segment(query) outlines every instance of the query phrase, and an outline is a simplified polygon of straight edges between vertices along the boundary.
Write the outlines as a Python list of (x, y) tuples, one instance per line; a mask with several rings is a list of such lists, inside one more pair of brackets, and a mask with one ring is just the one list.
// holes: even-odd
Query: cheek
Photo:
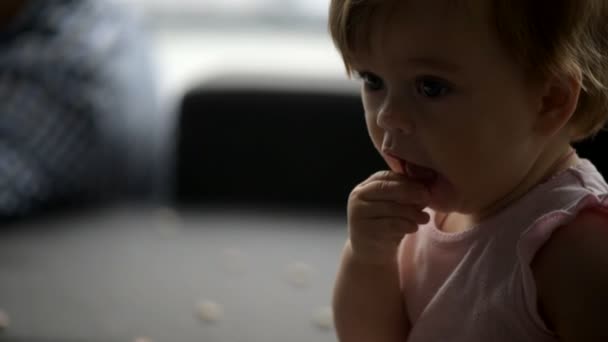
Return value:
[(379, 151), (381, 151), (382, 144), (384, 136), (384, 130), (377, 125), (377, 111), (375, 107), (368, 101), (363, 98), (363, 103), (365, 115), (365, 119), (368, 132), (371, 139), (375, 147)]
[(375, 148), (379, 151), (381, 151), (381, 149), (384, 137), (384, 132), (376, 123), (375, 117), (371, 115), (366, 114), (366, 124), (369, 135), (373, 143)]
[(434, 147), (437, 152), (436, 156), (444, 175), (450, 182), (457, 193), (473, 206), (482, 205), (502, 196), (515, 186), (520, 180), (527, 165), (522, 164), (522, 160), (526, 160), (525, 151), (510, 144), (490, 140), (482, 140), (482, 136), (472, 134), (464, 135), (461, 139), (449, 141), (443, 140), (441, 144), (437, 143)]
[(451, 116), (440, 121), (436, 121), (432, 123), (433, 127), (425, 130), (425, 134), (421, 136), (424, 145), (432, 161), (445, 178), (457, 188), (459, 192), (467, 190), (471, 185), (471, 181), (477, 181), (479, 176), (484, 176), (483, 166), (479, 166), (487, 162), (487, 152), (485, 147), (488, 144), (479, 140), (484, 133), (476, 131), (482, 127), (475, 127), (475, 121), (469, 120), (467, 115), (458, 113), (450, 112)]

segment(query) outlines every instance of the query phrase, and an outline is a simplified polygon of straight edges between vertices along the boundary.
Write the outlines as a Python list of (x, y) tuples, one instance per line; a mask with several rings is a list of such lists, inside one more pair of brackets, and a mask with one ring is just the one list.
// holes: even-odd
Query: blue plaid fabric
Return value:
[(103, 0), (30, 0), (22, 12), (0, 35), (0, 217), (22, 216), (44, 209), (75, 203), (95, 202), (137, 192), (145, 192), (147, 174), (133, 175), (129, 154), (137, 138), (130, 135), (129, 127), (133, 126), (133, 117), (145, 118), (145, 114), (154, 112), (153, 98), (154, 92), (145, 50), (138, 32), (133, 26), (130, 17)]

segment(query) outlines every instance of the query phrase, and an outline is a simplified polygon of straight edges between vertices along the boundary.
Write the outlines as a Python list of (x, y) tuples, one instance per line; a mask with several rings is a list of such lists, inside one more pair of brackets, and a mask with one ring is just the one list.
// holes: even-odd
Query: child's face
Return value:
[(533, 132), (535, 114), (539, 109), (539, 92), (525, 79), (523, 70), (508, 56), (486, 21), (489, 16), (481, 9), (463, 8), (446, 4), (454, 1), (433, 1), (411, 0), (390, 10), (391, 17), (381, 12), (371, 21), (370, 48), (356, 53), (351, 68), (363, 78), (362, 95), (369, 132), (375, 146), (392, 169), (397, 172), (406, 171), (399, 159), (429, 168), (436, 172), (437, 177), (425, 176), (422, 171), (410, 170), (410, 175), (427, 183), (432, 195), (431, 208), (442, 211), (458, 211), (464, 213), (478, 213), (503, 198), (523, 180), (540, 152), (539, 141)]

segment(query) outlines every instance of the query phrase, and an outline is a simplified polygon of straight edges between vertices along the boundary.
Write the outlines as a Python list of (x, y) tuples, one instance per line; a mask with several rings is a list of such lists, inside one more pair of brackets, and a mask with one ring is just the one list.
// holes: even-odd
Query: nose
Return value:
[(402, 134), (412, 134), (415, 127), (404, 108), (400, 103), (398, 99), (387, 99), (380, 108), (376, 120), (377, 125), (381, 128), (388, 131), (397, 131)]

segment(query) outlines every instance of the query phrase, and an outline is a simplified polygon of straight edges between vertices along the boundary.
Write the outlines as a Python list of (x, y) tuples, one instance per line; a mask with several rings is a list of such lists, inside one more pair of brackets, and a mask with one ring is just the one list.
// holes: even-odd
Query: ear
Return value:
[(558, 133), (567, 124), (577, 108), (578, 101), (581, 89), (581, 78), (580, 73), (576, 75), (556, 75), (548, 78), (544, 86), (543, 92), (534, 127), (534, 130), (541, 135), (550, 137)]

